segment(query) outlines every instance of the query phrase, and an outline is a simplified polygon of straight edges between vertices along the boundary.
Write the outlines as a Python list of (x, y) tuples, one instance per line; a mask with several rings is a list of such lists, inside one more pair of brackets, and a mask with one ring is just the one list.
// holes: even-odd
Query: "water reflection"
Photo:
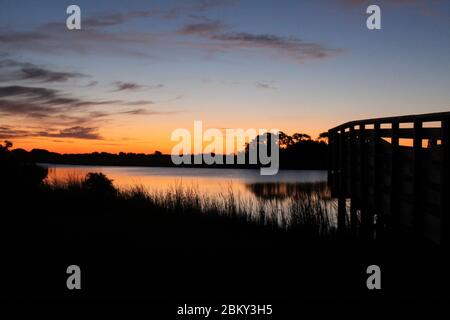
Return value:
[[(327, 186), (325, 171), (291, 170), (280, 171), (276, 176), (261, 176), (258, 170), (236, 169), (212, 169), (178, 168), (118, 167), (54, 165), (46, 165), (49, 169), (48, 181), (68, 180), (82, 178), (89, 172), (101, 172), (111, 179), (116, 187), (120, 189), (126, 189), (138, 186), (153, 194), (160, 194), (164, 195), (174, 190), (180, 190), (189, 196), (193, 195), (206, 204), (212, 201), (218, 201), (218, 205), (229, 205), (257, 216), (264, 212), (271, 219), (276, 219), (280, 225), (285, 225), (294, 219), (305, 219), (304, 212), (312, 212), (315, 217), (327, 217), (335, 213), (335, 203), (330, 197), (330, 192)], [(229, 204), (231, 199), (234, 204)]]
[(245, 185), (248, 190), (254, 194), (257, 198), (265, 200), (275, 200), (298, 199), (304, 198), (307, 195), (315, 194), (322, 200), (330, 199), (330, 191), (327, 186), (326, 182), (289, 183), (283, 182), (279, 182), (277, 183), (246, 183)]

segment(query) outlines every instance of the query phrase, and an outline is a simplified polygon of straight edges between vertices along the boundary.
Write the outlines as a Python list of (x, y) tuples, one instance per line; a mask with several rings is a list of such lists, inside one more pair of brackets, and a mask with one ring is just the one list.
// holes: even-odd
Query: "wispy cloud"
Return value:
[(217, 40), (223, 44), (224, 48), (262, 48), (269, 49), (283, 57), (292, 59), (298, 62), (303, 62), (308, 59), (318, 59), (331, 57), (343, 51), (340, 49), (328, 48), (318, 43), (310, 42), (306, 42), (300, 39), (293, 37), (288, 38), (269, 34), (253, 34), (242, 32), (232, 32), (218, 35), (212, 35), (210, 39)]
[(86, 127), (76, 126), (73, 127), (62, 129), (57, 132), (48, 132), (44, 131), (35, 133), (37, 135), (42, 137), (65, 138), (87, 139), (92, 140), (102, 140), (103, 138), (98, 132), (98, 128), (92, 127)]
[(113, 90), (114, 92), (121, 91), (131, 90), (150, 89), (158, 89), (163, 87), (164, 85), (163, 84), (149, 85), (144, 85), (132, 82), (128, 82), (116, 81), (112, 83), (115, 88)]
[(20, 138), (25, 137), (30, 135), (30, 132), (25, 130), (19, 130), (15, 129), (10, 126), (4, 125), (0, 125), (0, 139), (5, 139)]
[(179, 30), (178, 29), (178, 34), (185, 35), (202, 35), (214, 33), (221, 31), (224, 27), (222, 23), (218, 21), (214, 21), (208, 20), (209, 21), (204, 21), (200, 22), (192, 23), (187, 24), (184, 26)]
[(257, 82), (256, 85), (257, 88), (264, 89), (276, 89), (276, 88), (273, 84), (265, 82)]
[(119, 114), (138, 115), (167, 115), (176, 114), (180, 112), (181, 111), (159, 111), (147, 109), (139, 108), (138, 109), (134, 109), (120, 112), (117, 113)]
[[(303, 40), (295, 37), (284, 37), (272, 34), (256, 34), (240, 31), (228, 30), (221, 21), (209, 19), (201, 14), (216, 7), (235, 5), (239, 1), (227, 0), (201, 0), (188, 3), (183, 3), (168, 9), (162, 9), (156, 8), (138, 11), (102, 13), (89, 17), (83, 21), (82, 32), (67, 32), (63, 22), (52, 22), (36, 28), (33, 32), (21, 32), (13, 30), (0, 31), (0, 39), (5, 38), (5, 47), (11, 51), (20, 50), (38, 51), (47, 53), (76, 52), (81, 54), (94, 53), (125, 55), (148, 59), (162, 58), (159, 52), (166, 49), (190, 47), (206, 51), (208, 54), (220, 52), (239, 51), (247, 49), (254, 49), (263, 54), (271, 53), (282, 58), (297, 62), (302, 62), (308, 59), (317, 59), (326, 58), (341, 52), (341, 50), (328, 47), (319, 43)], [(137, 31), (131, 28), (126, 31), (107, 28), (112, 26), (124, 24), (134, 19), (155, 17), (159, 19), (184, 18), (189, 17), (192, 21), (186, 24), (177, 30), (153, 31)], [(136, 86), (123, 84), (123, 89), (117, 86), (116, 90), (136, 90)], [(159, 50), (145, 50), (151, 47)], [(180, 41), (180, 37), (185, 37), (186, 40)]]
[(113, 84), (115, 88), (113, 91), (117, 91), (132, 90), (136, 90), (141, 89), (145, 86), (141, 85), (137, 84), (138, 83), (126, 82), (117, 81), (113, 83)]
[(56, 129), (43, 130), (42, 128), (31, 130), (16, 129), (10, 126), (2, 125), (4, 126), (0, 126), (0, 139), (10, 139), (32, 137), (41, 137), (64, 138), (82, 139), (95, 140), (103, 140), (103, 138), (98, 132), (98, 128), (94, 127), (83, 127), (79, 126), (71, 127), (60, 129)]
[(0, 60), (0, 70), (2, 75), (0, 77), (0, 81), (18, 81), (25, 80), (41, 82), (65, 82), (71, 79), (76, 79), (85, 77), (89, 77), (87, 75), (76, 72), (66, 72), (56, 71), (40, 66), (30, 63), (26, 62), (22, 62), (11, 59)]

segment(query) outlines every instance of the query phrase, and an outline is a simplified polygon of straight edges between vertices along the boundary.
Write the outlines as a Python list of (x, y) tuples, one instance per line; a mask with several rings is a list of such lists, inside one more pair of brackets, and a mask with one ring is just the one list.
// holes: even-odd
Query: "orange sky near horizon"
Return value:
[[(105, 129), (99, 131), (100, 135), (104, 135), (109, 138), (102, 140), (93, 140), (69, 138), (31, 137), (23, 138), (7, 139), (13, 142), (13, 149), (20, 148), (30, 151), (33, 149), (43, 149), (54, 152), (61, 153), (85, 153), (100, 152), (117, 153), (121, 152), (132, 153), (141, 153), (150, 154), (156, 151), (160, 151), (165, 154), (170, 154), (172, 149), (178, 142), (170, 140), (172, 131), (178, 128), (187, 128), (193, 136), (193, 123), (189, 126), (184, 126), (176, 127), (172, 129), (163, 127), (156, 129), (135, 127), (129, 128), (124, 128), (123, 131), (116, 129), (109, 130)], [(290, 135), (297, 132), (307, 133), (314, 139), (318, 137), (320, 133), (327, 130), (311, 128), (304, 130), (287, 128), (288, 130), (276, 128)], [(261, 126), (256, 129), (270, 129), (272, 128)], [(209, 142), (204, 141), (203, 146), (204, 148)], [(250, 127), (241, 127), (242, 129), (246, 130)], [(207, 129), (208, 128), (203, 128), (203, 132)]]

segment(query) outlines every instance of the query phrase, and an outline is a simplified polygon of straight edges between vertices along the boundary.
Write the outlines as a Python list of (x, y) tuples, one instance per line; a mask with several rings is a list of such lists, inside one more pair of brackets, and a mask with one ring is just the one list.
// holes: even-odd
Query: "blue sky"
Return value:
[[(179, 127), (191, 127), (194, 120), (203, 120), (206, 127), (278, 128), (288, 133), (305, 132), (315, 136), (333, 126), (353, 119), (450, 110), (450, 3), (446, 1), (397, 0), (367, 2), (363, 0), (308, 1), (203, 0), (181, 1), (16, 1), (0, 1), (0, 56), (3, 75), (0, 79), (0, 135), (28, 148), (44, 145), (48, 148), (61, 151), (120, 150), (150, 152), (156, 149), (168, 151), (170, 132)], [(71, 4), (80, 5), (82, 30), (69, 32), (65, 27), (66, 7)], [(366, 9), (369, 4), (378, 4), (382, 11), (382, 29), (373, 31), (366, 29)], [(35, 90), (24, 93), (27, 88), (42, 88), (54, 90), (45, 96)], [(51, 78), (52, 73), (29, 73), (29, 69), (65, 73)], [(16, 104), (32, 98), (32, 107)]]

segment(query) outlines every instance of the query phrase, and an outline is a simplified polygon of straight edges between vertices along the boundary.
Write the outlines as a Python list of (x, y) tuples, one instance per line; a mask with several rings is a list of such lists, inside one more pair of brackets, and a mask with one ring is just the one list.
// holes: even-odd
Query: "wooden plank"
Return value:
[(397, 122), (403, 123), (412, 122), (416, 120), (420, 120), (423, 122), (429, 122), (440, 121), (444, 118), (450, 116), (450, 112), (442, 112), (440, 113), (431, 113), (423, 114), (409, 115), (393, 117), (389, 117), (368, 119), (359, 120), (355, 121), (351, 121), (340, 125), (333, 128), (333, 130), (339, 130), (342, 128), (347, 128), (353, 125), (365, 124), (384, 123), (390, 123), (394, 121), (399, 121)]

